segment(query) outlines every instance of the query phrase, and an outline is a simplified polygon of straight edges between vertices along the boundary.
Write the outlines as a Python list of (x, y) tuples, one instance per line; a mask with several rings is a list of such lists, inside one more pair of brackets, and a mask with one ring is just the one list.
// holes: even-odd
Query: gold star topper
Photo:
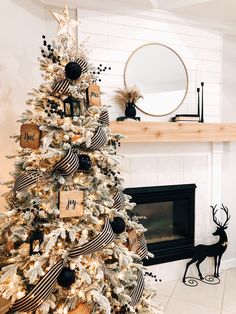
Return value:
[(71, 19), (69, 15), (69, 11), (67, 6), (65, 2), (63, 13), (64, 14), (59, 14), (55, 12), (50, 11), (50, 12), (54, 18), (55, 18), (59, 25), (58, 26), (57, 36), (71, 36), (73, 39), (74, 35), (74, 29), (79, 23), (75, 20)]

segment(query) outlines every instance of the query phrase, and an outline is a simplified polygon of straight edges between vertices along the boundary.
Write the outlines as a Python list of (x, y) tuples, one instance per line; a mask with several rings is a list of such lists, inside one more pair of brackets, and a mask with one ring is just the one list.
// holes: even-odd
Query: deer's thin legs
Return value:
[(196, 258), (195, 260), (194, 258), (186, 264), (186, 267), (185, 272), (183, 278), (183, 282), (185, 282), (185, 278), (187, 273), (187, 271), (189, 267), (192, 263), (196, 262)]
[(200, 265), (205, 258), (204, 256), (203, 258), (199, 259), (197, 263), (196, 264), (198, 271), (200, 279), (202, 280), (203, 278), (202, 274), (200, 270)]
[(220, 255), (219, 256), (217, 268), (216, 278), (217, 277), (219, 277), (219, 269), (222, 256), (222, 254)]
[(217, 277), (217, 265), (219, 265), (219, 263), (217, 263), (217, 256), (214, 256), (214, 277)]

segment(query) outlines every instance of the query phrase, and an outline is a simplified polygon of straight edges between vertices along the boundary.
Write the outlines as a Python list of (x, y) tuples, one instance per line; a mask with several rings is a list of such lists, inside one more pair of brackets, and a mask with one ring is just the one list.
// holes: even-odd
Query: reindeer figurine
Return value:
[(191, 264), (196, 262), (196, 265), (200, 279), (200, 281), (204, 279), (200, 270), (200, 264), (204, 261), (206, 257), (214, 257), (215, 267), (214, 273), (214, 277), (219, 277), (219, 270), (221, 259), (221, 258), (227, 247), (228, 243), (227, 235), (226, 234), (225, 229), (227, 229), (227, 225), (230, 218), (228, 211), (228, 208), (226, 207), (222, 204), (222, 205), (221, 209), (225, 212), (226, 216), (226, 220), (225, 220), (224, 224), (222, 224), (217, 220), (216, 215), (217, 210), (216, 207), (218, 205), (212, 206), (211, 205), (212, 210), (213, 220), (217, 227), (216, 231), (212, 234), (215, 236), (219, 236), (220, 237), (218, 242), (214, 244), (210, 245), (198, 245), (194, 247), (193, 252), (193, 258), (187, 263), (185, 271), (183, 278), (183, 282), (185, 282), (187, 272), (188, 268)]

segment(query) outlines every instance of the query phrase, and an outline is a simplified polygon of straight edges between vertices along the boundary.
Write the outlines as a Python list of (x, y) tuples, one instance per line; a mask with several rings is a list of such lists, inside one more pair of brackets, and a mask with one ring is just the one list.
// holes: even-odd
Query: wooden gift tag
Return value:
[(93, 106), (101, 106), (101, 101), (100, 90), (100, 86), (95, 84), (91, 84), (88, 88), (87, 92), (88, 100), (88, 105)]
[(59, 204), (60, 210), (60, 218), (73, 217), (81, 217), (83, 214), (83, 191), (60, 191), (60, 200)]
[(10, 308), (11, 304), (11, 303), (10, 301), (5, 299), (1, 297), (0, 298), (0, 314), (4, 314), (8, 312)]
[(20, 146), (23, 148), (27, 148), (38, 149), (40, 145), (40, 131), (38, 126), (33, 124), (23, 124), (21, 127), (20, 142)]
[(72, 311), (68, 313), (71, 314), (90, 314), (91, 312), (91, 310), (89, 306), (84, 303), (80, 303), (78, 307)]
[(128, 247), (130, 251), (136, 252), (138, 250), (139, 246), (139, 245), (136, 232), (135, 229), (132, 229), (128, 230)]

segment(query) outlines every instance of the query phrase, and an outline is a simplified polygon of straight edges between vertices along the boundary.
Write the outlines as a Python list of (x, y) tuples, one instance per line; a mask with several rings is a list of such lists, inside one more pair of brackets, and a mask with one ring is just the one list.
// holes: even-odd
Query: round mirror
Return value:
[(180, 56), (172, 49), (164, 45), (156, 43), (150, 43), (140, 47), (133, 52), (127, 61), (124, 74), (125, 86), (129, 87), (135, 85), (140, 89), (140, 91), (144, 98), (139, 100), (139, 101), (136, 105), (141, 111), (149, 115), (156, 116), (161, 116), (169, 114), (177, 109), (182, 103), (186, 97), (188, 86), (188, 76), (186, 68)]

